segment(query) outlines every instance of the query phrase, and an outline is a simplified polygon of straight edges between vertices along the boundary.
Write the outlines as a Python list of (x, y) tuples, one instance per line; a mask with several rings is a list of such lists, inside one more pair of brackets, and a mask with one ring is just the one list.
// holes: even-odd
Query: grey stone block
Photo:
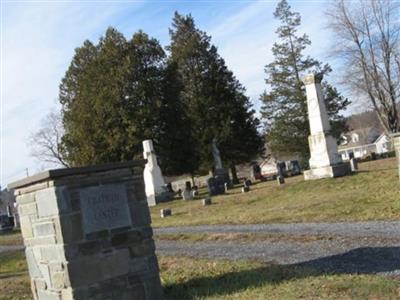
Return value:
[(16, 199), (17, 204), (26, 204), (31, 203), (35, 201), (35, 193), (28, 193), (26, 194), (22, 194), (17, 196)]
[(46, 262), (53, 261), (64, 261), (65, 259), (64, 248), (62, 244), (60, 245), (48, 245), (42, 246), (38, 249), (40, 249), (41, 260)]
[(25, 250), (25, 255), (28, 267), (29, 274), (31, 278), (41, 278), (42, 276), (41, 272), (39, 268), (38, 261), (40, 261), (40, 256), (34, 254), (33, 249), (29, 247), (28, 246)]
[(55, 222), (56, 227), (57, 237), (65, 244), (74, 243), (82, 240), (84, 236), (83, 235), (81, 216), (79, 213), (75, 213), (71, 214), (65, 215), (60, 216), (57, 222)]
[(24, 238), (24, 242), (25, 246), (29, 247), (30, 246), (40, 246), (51, 245), (55, 245), (56, 243), (56, 237), (54, 236), (42, 236), (40, 237), (28, 238)]
[(150, 253), (154, 253), (155, 249), (155, 245), (153, 240), (151, 239), (146, 239), (148, 240), (143, 240), (142, 242), (138, 244), (136, 243), (132, 245), (129, 246), (131, 257), (136, 257), (145, 256), (149, 254)]
[(33, 237), (33, 233), (32, 224), (29, 216), (20, 216), (20, 226), (22, 235), (24, 239), (32, 238)]
[(146, 299), (149, 300), (157, 300), (164, 299), (163, 291), (161, 287), (161, 283), (159, 278), (158, 276), (154, 276), (154, 277), (148, 280), (146, 280), (145, 285)]
[(34, 236), (37, 237), (52, 235), (55, 235), (55, 230), (53, 222), (47, 222), (43, 223), (37, 223), (33, 225), (33, 228)]
[(18, 212), (20, 216), (25, 216), (32, 215), (36, 216), (37, 214), (37, 210), (36, 203), (34, 202), (31, 203), (23, 204), (18, 205)]
[[(133, 274), (137, 274), (149, 270), (148, 262), (148, 258), (146, 257), (136, 257), (132, 259), (129, 261), (130, 267), (129, 272)], [(131, 275), (132, 278), (128, 277), (128, 280), (132, 281), (136, 276), (132, 277)], [(134, 283), (130, 282), (130, 284), (136, 284), (136, 282)]]
[(38, 299), (41, 300), (61, 300), (61, 293), (49, 291), (38, 290)]
[(134, 227), (143, 227), (147, 226), (151, 224), (151, 218), (149, 208), (147, 204), (147, 202), (138, 202), (130, 206), (132, 225)]
[(36, 200), (38, 211), (38, 216), (41, 217), (45, 217), (54, 216), (58, 215), (59, 211), (58, 206), (56, 194), (56, 189), (55, 187), (51, 187), (36, 192)]

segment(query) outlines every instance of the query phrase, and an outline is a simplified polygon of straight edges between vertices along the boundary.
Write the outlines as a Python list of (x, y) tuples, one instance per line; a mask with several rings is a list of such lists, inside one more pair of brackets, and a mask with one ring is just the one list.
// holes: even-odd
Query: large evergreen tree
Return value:
[[(305, 162), (309, 155), (308, 139), (309, 129), (306, 96), (301, 77), (308, 73), (320, 73), (327, 75), (331, 70), (330, 66), (303, 54), (305, 49), (311, 42), (306, 34), (298, 35), (298, 28), (301, 23), (301, 18), (298, 12), (292, 12), (286, 0), (282, 0), (278, 5), (274, 15), (281, 23), (276, 32), (280, 41), (274, 44), (272, 50), (275, 60), (264, 68), (267, 75), (266, 82), (269, 88), (261, 97), (263, 104), (261, 111), (265, 123), (267, 144), (270, 150), (276, 155), (288, 155), (298, 154)], [(333, 135), (337, 137), (342, 133), (345, 127), (344, 119), (339, 112), (347, 107), (349, 101), (340, 95), (336, 89), (330, 85), (324, 80), (322, 86), (332, 126)]]
[(87, 40), (82, 47), (77, 49), (71, 64), (60, 86), (60, 99), (63, 109), (63, 122), (66, 130), (63, 140), (63, 144), (67, 151), (67, 160), (72, 165), (80, 165), (101, 163), (115, 161), (122, 161), (142, 157), (142, 140), (152, 138), (156, 135), (156, 127), (162, 98), (164, 51), (157, 41), (148, 37), (144, 32), (137, 32), (129, 42), (115, 29), (109, 28), (98, 44), (94, 45)]
[(197, 141), (193, 154), (194, 159), (199, 159), (199, 170), (209, 170), (213, 164), (211, 142), (213, 138), (217, 139), (223, 160), (232, 167), (236, 164), (248, 161), (256, 155), (260, 153), (263, 147), (263, 142), (257, 130), (258, 122), (254, 115), (249, 99), (245, 96), (243, 87), (228, 69), (224, 61), (219, 55), (216, 47), (210, 43), (210, 37), (204, 32), (195, 27), (193, 18), (175, 13), (172, 26), (170, 30), (171, 42), (169, 47), (170, 53), (170, 63), (176, 64), (182, 88), (180, 98), (191, 125), (185, 129), (191, 131), (191, 135)]

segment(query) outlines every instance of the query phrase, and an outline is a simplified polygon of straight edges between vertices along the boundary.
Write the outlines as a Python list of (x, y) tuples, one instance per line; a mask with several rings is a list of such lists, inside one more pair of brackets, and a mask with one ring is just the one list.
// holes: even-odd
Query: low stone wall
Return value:
[(131, 162), (91, 167), (64, 169), (48, 171), (9, 185), (15, 190), (29, 271), (32, 290), (35, 299), (144, 299), (163, 299), (158, 266), (152, 234), (151, 221), (144, 188), (143, 173), (144, 161)]

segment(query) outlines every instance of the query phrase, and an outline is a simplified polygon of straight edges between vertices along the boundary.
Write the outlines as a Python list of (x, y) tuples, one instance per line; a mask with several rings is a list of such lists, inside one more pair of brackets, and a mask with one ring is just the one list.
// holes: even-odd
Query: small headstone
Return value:
[(244, 188), (243, 186), (241, 190), (243, 194), (244, 193), (245, 193), (250, 191), (250, 187), (246, 186), (244, 186)]
[(191, 182), (190, 181), (186, 181), (185, 184), (185, 189), (190, 190), (192, 189), (191, 184)]
[(276, 165), (277, 171), (277, 175), (280, 176), (285, 176), (287, 175), (287, 171), (286, 164), (284, 161), (279, 161), (279, 163), (278, 161)]
[(280, 176), (277, 176), (277, 181), (278, 185), (281, 185), (285, 183), (285, 180), (283, 176), (282, 175), (278, 175)]
[(374, 152), (371, 153), (371, 158), (372, 160), (376, 160), (377, 158), (377, 154)]
[(165, 217), (173, 215), (172, 214), (172, 210), (169, 208), (164, 208), (166, 209), (162, 209), (161, 208), (160, 213), (161, 218), (165, 218)]
[(211, 205), (212, 203), (212, 201), (210, 197), (206, 197), (208, 198), (202, 199), (202, 205), (204, 206)]
[(220, 194), (224, 194), (225, 190), (225, 187), (223, 179), (221, 177), (215, 176), (217, 177), (212, 177), (207, 180), (208, 191), (210, 196), (218, 195)]
[(166, 186), (167, 191), (171, 192), (169, 193), (174, 193), (174, 191), (172, 187), (172, 183), (167, 183)]
[(301, 169), (300, 164), (298, 160), (292, 160), (291, 163), (291, 176), (293, 176), (300, 175), (301, 173)]
[(227, 192), (229, 189), (229, 184), (227, 183), (224, 184), (225, 188), (225, 192)]
[(351, 170), (352, 172), (356, 172), (358, 169), (358, 163), (356, 159), (355, 158), (351, 158), (353, 159), (350, 159), (350, 164)]
[(196, 197), (198, 195), (198, 191), (197, 190), (193, 190), (192, 188), (191, 192), (192, 198)]
[(185, 200), (192, 200), (193, 198), (192, 191), (187, 189), (183, 190), (183, 191), (181, 195), (184, 201)]
[(244, 186), (246, 187), (250, 187), (252, 183), (250, 179), (246, 179), (244, 182)]
[(15, 224), (14, 223), (14, 218), (15, 217), (4, 214), (5, 215), (0, 215), (0, 233), (3, 232), (9, 231), (13, 230)]

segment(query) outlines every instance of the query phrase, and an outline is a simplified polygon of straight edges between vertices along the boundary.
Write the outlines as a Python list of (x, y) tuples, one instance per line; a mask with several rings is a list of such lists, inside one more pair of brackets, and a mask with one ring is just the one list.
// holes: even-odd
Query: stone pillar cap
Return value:
[(69, 176), (100, 172), (124, 168), (140, 167), (144, 167), (148, 160), (142, 159), (144, 160), (137, 160), (131, 161), (110, 163), (90, 166), (78, 167), (55, 169), (49, 170), (30, 176), (14, 182), (8, 184), (8, 189), (15, 189), (47, 180), (52, 180), (58, 178)]
[(323, 74), (322, 73), (318, 73), (316, 74), (308, 74), (302, 77), (301, 79), (305, 85), (307, 85), (321, 83), (321, 82), (323, 78)]

